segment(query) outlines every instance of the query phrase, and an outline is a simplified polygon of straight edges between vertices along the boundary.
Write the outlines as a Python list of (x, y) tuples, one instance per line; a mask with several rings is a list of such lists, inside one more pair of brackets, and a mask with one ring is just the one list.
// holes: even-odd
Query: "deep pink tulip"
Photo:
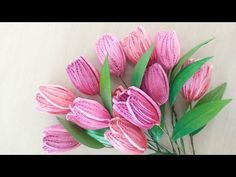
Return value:
[(154, 125), (159, 125), (160, 123), (161, 117), (161, 113), (159, 107), (155, 102), (153, 99), (140, 89), (132, 86), (133, 87), (130, 87), (126, 90), (113, 97), (113, 108), (116, 112), (129, 121), (135, 125), (141, 128), (148, 129), (152, 127)]
[(66, 70), (69, 78), (76, 88), (83, 93), (89, 95), (95, 95), (99, 93), (99, 73), (88, 61), (84, 56), (80, 56), (77, 60), (73, 61), (72, 63), (67, 66)]
[[(206, 92), (209, 87), (212, 73), (212, 68), (213, 66), (209, 64), (204, 64), (185, 84), (182, 88), (181, 92), (185, 99), (189, 102), (195, 101), (202, 97)], [(195, 61), (194, 59), (190, 59), (185, 63), (183, 67), (184, 67)]]
[[(121, 42), (124, 49), (125, 53), (128, 58), (132, 63), (136, 64), (142, 55), (151, 47), (152, 43), (150, 36), (146, 33), (145, 29), (141, 26), (138, 26), (134, 31), (129, 33)], [(150, 65), (156, 62), (157, 58), (156, 51), (154, 50), (150, 59), (149, 64)]]
[(65, 114), (69, 112), (69, 105), (72, 104), (73, 100), (76, 98), (74, 94), (71, 91), (64, 87), (57, 85), (49, 84), (47, 85), (43, 85), (39, 87), (39, 90), (37, 94), (36, 95), (36, 109), (42, 112), (46, 112), (54, 115), (63, 114)]
[(122, 76), (125, 70), (126, 64), (126, 58), (122, 47), (119, 40), (117, 38), (110, 34), (105, 34), (107, 35), (103, 35), (101, 38), (100, 37), (96, 43), (96, 53), (99, 60), (101, 64), (103, 64), (105, 60), (106, 55), (108, 54), (109, 65), (111, 74), (118, 76)]
[(104, 136), (110, 143), (114, 148), (124, 153), (138, 154), (142, 154), (147, 148), (147, 141), (145, 136), (141, 129), (132, 124), (128, 121), (123, 118), (117, 117), (115, 117), (110, 121), (109, 126), (110, 130), (106, 131), (104, 135)]
[(169, 83), (168, 78), (165, 72), (160, 64), (156, 63), (147, 68), (143, 79), (142, 86), (141, 88), (150, 96), (151, 96), (154, 101), (159, 105), (165, 104), (168, 99), (169, 93)]
[(73, 103), (70, 107), (71, 112), (68, 113), (66, 117), (66, 119), (71, 121), (83, 128), (86, 129), (94, 130), (108, 127), (109, 122), (111, 117), (110, 116), (109, 112), (99, 103), (97, 101), (81, 98), (76, 98)]
[(59, 152), (63, 152), (71, 150), (79, 146), (80, 144), (64, 129), (62, 125), (52, 125), (54, 126), (47, 127), (43, 132), (43, 149), (48, 152), (51, 153)]
[(175, 31), (165, 31), (161, 32), (158, 32), (156, 35), (155, 39), (156, 45), (155, 50), (156, 48), (158, 63), (160, 63), (164, 68), (165, 69), (169, 70), (172, 68), (176, 65), (180, 58), (180, 45), (176, 34)]

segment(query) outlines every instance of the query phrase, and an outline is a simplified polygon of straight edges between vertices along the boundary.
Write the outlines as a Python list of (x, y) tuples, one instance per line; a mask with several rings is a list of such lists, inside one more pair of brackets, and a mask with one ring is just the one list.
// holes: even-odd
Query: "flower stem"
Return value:
[(176, 151), (173, 144), (172, 140), (170, 136), (167, 128), (165, 124), (165, 127), (166, 131), (162, 131), (166, 133), (169, 139), (170, 143), (172, 147), (173, 152), (176, 153)]
[[(178, 121), (177, 116), (178, 118), (176, 111), (175, 112), (175, 107), (174, 104), (172, 109), (175, 120), (176, 124)], [(180, 138), (180, 140), (182, 148), (184, 154), (186, 154), (185, 146), (183, 138)]]
[[(190, 135), (190, 139), (192, 148), (193, 155), (195, 155), (195, 151), (194, 144), (193, 137), (190, 133), (189, 137)], [(192, 102), (189, 103), (190, 110), (192, 110)]]
[(125, 82), (121, 76), (119, 77), (122, 82), (125, 86), (127, 89), (128, 87), (128, 86)]

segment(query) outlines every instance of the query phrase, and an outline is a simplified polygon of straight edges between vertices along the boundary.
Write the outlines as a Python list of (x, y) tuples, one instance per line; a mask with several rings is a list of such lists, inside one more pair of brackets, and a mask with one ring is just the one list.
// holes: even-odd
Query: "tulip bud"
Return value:
[(129, 121), (135, 125), (141, 128), (148, 129), (152, 127), (154, 125), (159, 125), (160, 123), (161, 118), (161, 114), (159, 106), (153, 101), (153, 99), (140, 89), (132, 86), (127, 89), (116, 96), (112, 98), (113, 104), (113, 108), (116, 112)]
[(118, 39), (110, 34), (106, 34), (108, 35), (104, 35), (100, 38), (98, 40), (96, 43), (96, 53), (99, 60), (101, 64), (103, 64), (105, 60), (106, 55), (108, 54), (109, 65), (111, 74), (112, 74), (116, 76), (122, 76), (125, 70), (126, 64), (126, 60), (124, 52), (122, 47)]
[(159, 105), (161, 105), (167, 102), (169, 94), (169, 83), (168, 78), (164, 70), (163, 69), (160, 64), (156, 63), (147, 68), (147, 70), (146, 70), (142, 84), (142, 90), (143, 90)]
[(73, 100), (76, 98), (74, 94), (66, 88), (58, 85), (49, 84), (51, 85), (43, 85), (39, 87), (39, 90), (37, 94), (36, 95), (36, 109), (42, 112), (46, 112), (54, 115), (63, 114), (65, 114), (69, 112), (69, 105), (72, 104)]
[(109, 112), (99, 103), (97, 101), (86, 99), (80, 98), (76, 98), (73, 103), (70, 107), (71, 112), (70, 112), (66, 115), (66, 119), (72, 122), (85, 129), (96, 130), (96, 129), (100, 129), (108, 127), (109, 122), (111, 117), (110, 116)]
[(145, 136), (141, 129), (132, 124), (128, 121), (123, 118), (117, 117), (116, 117), (111, 120), (109, 124), (110, 130), (106, 131), (104, 135), (104, 136), (110, 143), (114, 148), (124, 153), (138, 154), (142, 154), (147, 148), (147, 141)]
[[(134, 31), (129, 33), (121, 42), (126, 55), (131, 62), (135, 64), (136, 64), (143, 54), (151, 47), (152, 43), (150, 36), (148, 35), (142, 26), (138, 26)], [(157, 56), (155, 50), (154, 50), (152, 54), (150, 59), (149, 64), (150, 65), (156, 62)]]
[(48, 152), (50, 153), (59, 152), (63, 152), (74, 149), (80, 145), (63, 127), (62, 125), (52, 125), (54, 126), (47, 127), (43, 132), (43, 149)]
[(67, 66), (66, 70), (69, 78), (76, 88), (83, 93), (89, 95), (95, 95), (99, 93), (99, 73), (88, 61), (85, 57), (81, 56), (76, 60), (72, 62), (72, 63)]
[[(203, 64), (199, 70), (184, 84), (181, 91), (184, 98), (189, 102), (195, 101), (202, 97), (206, 92), (209, 87), (212, 73), (212, 65), (208, 64)], [(184, 67), (194, 62), (196, 60), (190, 59), (185, 63), (183, 67)]]
[(158, 63), (160, 63), (162, 65), (164, 69), (169, 70), (173, 68), (176, 65), (180, 58), (180, 45), (176, 34), (175, 31), (164, 31), (162, 32), (158, 32), (155, 39), (156, 41), (156, 46), (155, 48), (157, 53), (157, 57)]

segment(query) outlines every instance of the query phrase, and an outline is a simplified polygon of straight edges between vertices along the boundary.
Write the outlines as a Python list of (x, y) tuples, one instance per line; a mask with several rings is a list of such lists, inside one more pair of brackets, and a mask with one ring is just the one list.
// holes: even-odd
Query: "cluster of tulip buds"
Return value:
[[(67, 88), (62, 86), (50, 84), (40, 86), (36, 98), (36, 106), (37, 110), (53, 115), (64, 116), (67, 121), (69, 121), (86, 130), (94, 130), (107, 129), (103, 137), (109, 142), (112, 147), (124, 153), (137, 154), (141, 154), (145, 152), (148, 147), (145, 132), (155, 126), (159, 126), (162, 118), (160, 106), (168, 102), (170, 86), (168, 75), (178, 62), (181, 55), (179, 41), (174, 31), (166, 31), (158, 32), (153, 41), (143, 27), (140, 26), (120, 40), (111, 34), (105, 34), (98, 39), (95, 46), (95, 51), (99, 62), (103, 64), (107, 54), (109, 63), (110, 73), (115, 77), (122, 77), (125, 71), (127, 60), (135, 65), (143, 54), (152, 46), (155, 46), (143, 77), (142, 83), (140, 88), (133, 86), (126, 88), (120, 86), (112, 91), (112, 114), (107, 110), (103, 104), (91, 99), (79, 97)], [(80, 56), (66, 66), (66, 71), (68, 78), (77, 90), (86, 95), (95, 95), (99, 96), (100, 86), (100, 72), (91, 64), (86, 56)], [(49, 153), (64, 152), (79, 147), (81, 143), (76, 140), (60, 125), (54, 125), (47, 128), (43, 131), (43, 149)], [(184, 98), (189, 102), (195, 101), (201, 98), (206, 92), (210, 84), (212, 69), (212, 65), (208, 64), (204, 64), (185, 84), (182, 88), (181, 92)], [(191, 59), (185, 63), (183, 67), (185, 67), (195, 60)]]

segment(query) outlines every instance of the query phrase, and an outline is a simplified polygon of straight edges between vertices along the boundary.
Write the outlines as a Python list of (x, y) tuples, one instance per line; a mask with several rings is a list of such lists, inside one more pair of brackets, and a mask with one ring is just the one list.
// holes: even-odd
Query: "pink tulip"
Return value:
[(71, 91), (64, 87), (57, 85), (49, 84), (51, 85), (43, 85), (39, 87), (39, 90), (37, 94), (36, 95), (36, 109), (42, 112), (46, 112), (54, 115), (63, 114), (65, 114), (69, 112), (69, 105), (72, 104), (73, 100), (76, 98), (74, 94)]
[(111, 117), (110, 116), (108, 112), (101, 104), (96, 101), (87, 99), (80, 98), (76, 98), (73, 103), (70, 107), (71, 112), (68, 113), (66, 117), (66, 119), (71, 121), (83, 128), (86, 129), (94, 130), (108, 127), (109, 122)]
[(104, 136), (110, 143), (113, 147), (120, 151), (124, 153), (138, 154), (142, 154), (147, 148), (147, 141), (144, 134), (141, 129), (132, 124), (128, 121), (123, 118), (116, 117), (111, 120), (109, 124), (110, 130), (106, 131), (104, 135)]
[(180, 58), (180, 45), (176, 34), (175, 31), (165, 31), (161, 32), (157, 32), (155, 40), (156, 40), (156, 47), (155, 47), (158, 57), (158, 63), (160, 63), (164, 68), (165, 69), (169, 70), (175, 66), (179, 60)]
[(43, 132), (43, 149), (48, 152), (50, 153), (59, 152), (63, 152), (74, 149), (80, 145), (63, 127), (62, 125), (52, 125), (54, 126), (47, 127)]
[(101, 64), (103, 64), (105, 60), (106, 55), (108, 54), (109, 65), (111, 74), (118, 76), (122, 76), (125, 70), (126, 62), (126, 58), (122, 47), (118, 39), (110, 34), (106, 34), (108, 35), (104, 35), (100, 38), (98, 40), (96, 43), (96, 53), (99, 60)]
[[(124, 49), (125, 53), (130, 61), (135, 64), (136, 64), (142, 55), (151, 47), (152, 43), (150, 36), (148, 35), (142, 26), (138, 26), (134, 31), (129, 33), (121, 42)], [(155, 50), (154, 50), (150, 60), (149, 62), (149, 66), (150, 65), (156, 62), (157, 56)]]
[[(209, 87), (212, 73), (212, 65), (208, 64), (204, 64), (185, 84), (182, 88), (181, 92), (185, 99), (189, 102), (195, 101), (202, 97), (206, 92)], [(195, 61), (194, 59), (190, 59), (185, 63), (183, 67), (184, 67)]]
[(150, 97), (144, 92), (138, 88), (131, 86), (133, 87), (130, 87), (126, 90), (113, 97), (113, 108), (116, 112), (129, 121), (135, 125), (141, 128), (148, 129), (152, 127), (154, 125), (159, 125), (160, 123), (161, 117), (161, 113), (158, 105), (154, 102), (152, 98)]
[(168, 78), (165, 72), (161, 66), (160, 64), (156, 63), (146, 69), (146, 70), (142, 84), (142, 90), (143, 90), (159, 105), (161, 105), (167, 102), (169, 93), (169, 83)]
[(87, 61), (89, 60), (82, 56), (81, 56), (76, 60), (72, 62), (72, 63), (67, 66), (66, 70), (69, 78), (76, 88), (83, 93), (89, 95), (95, 95), (99, 93), (99, 72)]

